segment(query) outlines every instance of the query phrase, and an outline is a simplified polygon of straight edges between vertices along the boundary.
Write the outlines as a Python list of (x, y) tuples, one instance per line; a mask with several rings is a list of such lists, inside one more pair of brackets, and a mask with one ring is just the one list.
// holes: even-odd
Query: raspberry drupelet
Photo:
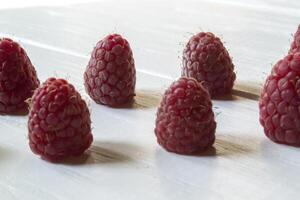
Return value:
[(91, 133), (91, 126), (90, 113), (86, 104), (74, 87), (65, 80), (61, 79), (49, 78), (44, 84), (35, 91), (31, 100), (31, 107), (29, 115), (28, 127), (29, 131), (29, 144), (31, 149), (34, 153), (39, 155), (46, 160), (56, 162), (70, 156), (76, 156), (82, 154), (91, 144), (93, 140), (93, 137)]
[(132, 51), (128, 42), (120, 35), (116, 34), (112, 34), (105, 37), (105, 38), (98, 42), (92, 53), (89, 63), (84, 74), (84, 82), (85, 88), (90, 97), (97, 103), (107, 105), (113, 107), (117, 107), (132, 101), (135, 94), (136, 73), (134, 61)]
[(183, 77), (172, 83), (170, 87), (166, 91), (157, 112), (155, 132), (158, 143), (168, 151), (180, 154), (191, 154), (197, 152), (203, 151), (212, 145), (215, 140), (215, 135), (216, 123), (214, 118), (214, 114), (212, 110), (212, 104), (209, 93), (207, 91), (199, 82), (192, 78)]
[(272, 70), (271, 74), (267, 78), (262, 90), (259, 102), (260, 118), (260, 122), (264, 129), (265, 135), (273, 141), (278, 143), (282, 143), (290, 145), (299, 146), (300, 144), (300, 115), (299, 111), (300, 105), (300, 53), (295, 52), (288, 55), (284, 58), (276, 63)]
[(184, 50), (183, 55), (183, 61), (182, 76), (191, 77), (202, 83), (208, 90), (212, 98), (215, 97), (230, 93), (233, 87), (236, 76), (234, 72), (234, 66), (228, 52), (221, 42), (221, 40), (212, 33), (208, 32), (201, 32), (191, 37)]
[(27, 108), (26, 100), (32, 96), (33, 92), (39, 85), (39, 81), (35, 70), (31, 62), (23, 48), (19, 44), (8, 38), (0, 39), (0, 113), (4, 114), (8, 114), (24, 110)]

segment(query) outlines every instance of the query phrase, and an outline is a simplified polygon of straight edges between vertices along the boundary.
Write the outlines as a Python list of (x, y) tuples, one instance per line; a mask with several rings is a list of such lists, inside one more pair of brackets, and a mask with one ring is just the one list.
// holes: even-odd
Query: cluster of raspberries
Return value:
[(216, 123), (214, 117), (211, 98), (214, 98), (231, 93), (236, 76), (234, 72), (234, 66), (228, 52), (219, 38), (212, 33), (208, 32), (200, 32), (190, 38), (183, 52), (183, 58), (182, 77), (178, 80), (172, 83), (165, 93), (157, 112), (155, 132), (158, 143), (168, 151), (183, 154), (191, 154), (203, 151), (212, 146), (215, 140)]
[[(19, 44), (8, 38), (2, 38), (0, 42), (0, 114), (12, 114), (29, 109), (28, 129), (29, 133), (29, 145), (32, 151), (46, 160), (55, 162), (71, 156), (78, 156), (85, 152), (90, 146), (93, 140), (90, 115), (87, 105), (73, 85), (63, 79), (49, 78), (41, 86), (35, 69), (25, 51)], [(183, 154), (191, 154), (205, 150), (213, 145), (215, 138), (216, 123), (214, 117), (211, 98), (217, 97), (231, 93), (236, 77), (233, 64), (228, 52), (219, 38), (209, 32), (201, 32), (191, 37), (183, 52), (183, 64), (181, 78), (173, 82), (165, 92), (157, 111), (157, 116), (155, 124), (155, 133), (158, 143), (168, 151)], [(300, 116), (299, 112), (300, 100), (300, 25), (295, 35), (288, 55), (277, 63), (268, 77), (262, 91), (259, 103), (260, 113), (260, 121), (267, 136), (275, 142), (300, 146)], [(135, 95), (136, 73), (132, 50), (127, 40), (117, 34), (110, 34), (97, 43), (92, 53), (84, 74), (84, 85), (87, 93), (96, 103), (114, 107), (119, 107), (132, 102)]]
[[(23, 48), (19, 44), (8, 38), (4, 38), (0, 40), (0, 114), (19, 114), (29, 109), (28, 130), (29, 146), (34, 153), (39, 155), (44, 159), (53, 162), (60, 161), (68, 157), (81, 155), (89, 148), (93, 140), (91, 129), (91, 122), (90, 113), (86, 103), (73, 86), (63, 79), (49, 78), (41, 86), (35, 69)], [(112, 34), (99, 41), (94, 49), (86, 70), (84, 74), (84, 84), (87, 92), (95, 102), (113, 107), (117, 107), (130, 102), (133, 100), (136, 80), (134, 61), (131, 48), (127, 40), (117, 34)]]
[[(8, 38), (0, 39), (0, 113), (5, 114), (10, 114), (29, 108), (28, 130), (29, 146), (34, 153), (40, 155), (43, 159), (54, 162), (59, 161), (67, 157), (81, 155), (89, 148), (93, 140), (90, 115), (87, 105), (73, 86), (63, 79), (49, 78), (41, 86), (36, 72), (26, 53), (19, 44)], [(182, 78), (175, 81), (165, 93), (157, 112), (155, 132), (159, 144), (169, 151), (185, 154), (189, 154), (207, 149), (214, 143), (216, 124), (213, 111), (211, 98), (229, 93), (232, 89), (235, 78), (234, 67), (228, 53), (219, 38), (210, 33), (200, 33), (193, 36), (187, 44), (183, 54)], [(84, 74), (84, 85), (87, 93), (96, 103), (114, 107), (119, 107), (132, 102), (135, 95), (136, 74), (134, 58), (128, 41), (118, 34), (110, 34), (98, 42), (94, 48)]]

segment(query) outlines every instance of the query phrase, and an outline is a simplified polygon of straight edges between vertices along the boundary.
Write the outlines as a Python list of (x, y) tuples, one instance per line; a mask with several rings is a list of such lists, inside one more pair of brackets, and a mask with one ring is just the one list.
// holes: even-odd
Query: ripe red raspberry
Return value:
[(215, 135), (216, 123), (214, 119), (214, 114), (212, 110), (212, 103), (209, 95), (206, 89), (198, 82), (195, 79), (183, 77), (174, 82), (165, 93), (158, 109), (157, 114), (155, 133), (159, 144), (169, 151), (181, 154), (189, 154), (205, 150), (213, 144), (215, 140)]
[(299, 25), (297, 30), (295, 34), (294, 33), (293, 41), (290, 48), (289, 53), (295, 52), (299, 52), (300, 50), (300, 25)]
[(136, 73), (132, 51), (126, 39), (121, 36), (117, 34), (113, 34), (105, 37), (105, 38), (98, 42), (92, 53), (91, 57), (84, 75), (85, 87), (87, 92), (93, 100), (97, 103), (106, 105), (114, 107), (130, 102), (133, 98), (135, 94)]
[(194, 78), (198, 81), (203, 83), (203, 84), (208, 90), (211, 96), (211, 97), (220, 96), (220, 95), (230, 93), (233, 87), (236, 76), (234, 72), (234, 66), (228, 52), (218, 37), (217, 37), (212, 33), (201, 32), (193, 36), (192, 36), (187, 44), (183, 53), (183, 63), (182, 76), (185, 76)]
[(19, 46), (19, 44), (8, 38), (0, 39), (0, 113), (12, 113), (27, 108), (27, 103), (26, 105), (25, 100), (31, 97), (34, 90), (39, 86), (39, 81), (37, 77), (36, 72), (27, 55), (23, 48)]
[(86, 104), (74, 87), (65, 80), (61, 79), (49, 78), (45, 83), (34, 92), (32, 99), (32, 103), (30, 111), (28, 124), (29, 134), (29, 142), (31, 150), (36, 154), (40, 155), (44, 159), (51, 161), (57, 161), (70, 156), (76, 156), (82, 154), (91, 144), (93, 140), (91, 132), (91, 125), (90, 114)]
[(277, 62), (273, 68), (271, 74), (267, 78), (262, 91), (259, 102), (260, 116), (260, 122), (264, 129), (266, 136), (275, 142), (298, 146), (300, 143), (300, 115), (299, 111), (300, 105), (300, 53), (288, 54), (285, 58)]

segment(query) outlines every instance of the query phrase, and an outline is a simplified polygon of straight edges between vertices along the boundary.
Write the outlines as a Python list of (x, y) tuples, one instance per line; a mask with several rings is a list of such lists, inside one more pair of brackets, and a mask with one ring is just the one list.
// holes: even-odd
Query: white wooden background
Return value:
[[(90, 103), (92, 114), (94, 143), (85, 156), (58, 164), (51, 164), (40, 159), (29, 151), (27, 136), (27, 116), (0, 116), (0, 200), (68, 200), (96, 199), (109, 200), (141, 200), (177, 200), (186, 199), (237, 200), (246, 199), (265, 200), (300, 199), (300, 149), (272, 143), (264, 135), (258, 121), (258, 104), (257, 100), (260, 88), (272, 65), (287, 53), (292, 36), (300, 21), (300, 1), (296, 0), (255, 0), (251, 1), (235, 0), (156, 0), (152, 1), (140, 0), (100, 0), (96, 1), (72, 0), (62, 1), (16, 0), (0, 1), (0, 36), (7, 36), (19, 41), (26, 50), (36, 68), (41, 82), (50, 76), (56, 76), (66, 78), (77, 87)], [(200, 31), (211, 31), (222, 38), (233, 59), (237, 73), (237, 78), (234, 95), (231, 99), (214, 101), (214, 109), (217, 114), (217, 138), (214, 146), (215, 150), (196, 156), (185, 156), (168, 153), (158, 146), (153, 132), (156, 108), (163, 92), (171, 82), (180, 75), (181, 55), (184, 44), (192, 34)], [(133, 109), (114, 109), (96, 104), (89, 99), (83, 89), (82, 76), (91, 51), (96, 42), (107, 34), (114, 32), (120, 33), (127, 38), (133, 49), (137, 70), (137, 93), (136, 102)]]

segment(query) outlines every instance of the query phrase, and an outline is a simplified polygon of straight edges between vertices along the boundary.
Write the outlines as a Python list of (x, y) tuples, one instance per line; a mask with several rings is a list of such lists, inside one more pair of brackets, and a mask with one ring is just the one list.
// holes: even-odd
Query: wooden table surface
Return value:
[[(51, 76), (66, 78), (75, 85), (89, 103), (92, 114), (94, 142), (86, 155), (81, 158), (58, 164), (47, 163), (30, 152), (27, 136), (27, 116), (0, 116), (0, 200), (7, 200), (75, 200), (90, 199), (113, 200), (179, 200), (183, 199), (238, 200), (250, 199), (265, 200), (300, 199), (300, 149), (273, 143), (266, 138), (258, 121), (258, 97), (260, 89), (273, 64), (287, 53), (292, 37), (300, 21), (300, 0), (268, 0), (264, 1), (222, 0), (156, 0), (152, 1), (140, 0), (57, 1), (46, 2), (35, 0), (12, 0), (0, 3), (0, 36), (10, 37), (18, 41), (26, 50), (37, 71), (41, 82)], [(210, 31), (221, 37), (233, 58), (237, 75), (234, 96), (230, 99), (213, 101), (217, 124), (217, 138), (214, 146), (215, 152), (208, 152), (198, 156), (185, 156), (168, 153), (158, 146), (153, 130), (156, 110), (162, 94), (172, 81), (179, 77), (181, 68), (181, 56), (184, 45), (192, 34), (200, 31)], [(107, 34), (115, 32), (122, 34), (130, 43), (134, 53), (137, 71), (136, 101), (133, 109), (114, 109), (95, 104), (86, 94), (83, 87), (83, 74), (94, 44)]]

